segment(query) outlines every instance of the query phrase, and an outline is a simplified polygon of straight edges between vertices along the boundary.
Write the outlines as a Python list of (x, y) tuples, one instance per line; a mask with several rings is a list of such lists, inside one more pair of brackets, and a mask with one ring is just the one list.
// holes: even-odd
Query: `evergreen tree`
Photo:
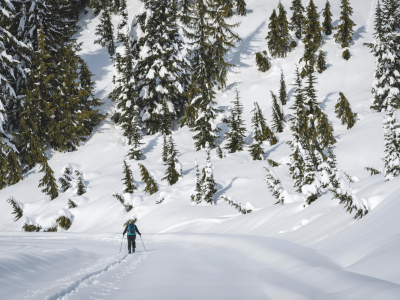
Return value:
[(196, 170), (195, 179), (195, 189), (194, 191), (191, 195), (191, 200), (197, 204), (201, 203), (203, 196), (202, 185), (202, 181), (200, 177), (201, 174), (199, 170), (199, 165), (197, 160), (196, 158), (195, 165)]
[(84, 194), (85, 192), (86, 194), (86, 189), (83, 180), (83, 174), (80, 172), (76, 171), (75, 173), (77, 178), (77, 195), (79, 196)]
[(66, 167), (64, 171), (64, 175), (61, 177), (60, 177), (58, 181), (60, 182), (61, 186), (60, 190), (63, 192), (64, 192), (73, 186), (72, 185), (70, 182), (72, 181), (71, 175), (72, 175), (71, 171), (69, 167)]
[(242, 114), (243, 106), (240, 101), (239, 91), (236, 88), (235, 93), (235, 100), (231, 102), (232, 104), (230, 111), (230, 117), (228, 125), (230, 129), (226, 135), (226, 139), (228, 140), (227, 144), (225, 147), (231, 154), (236, 152), (243, 151), (244, 141), (246, 128), (245, 127), (244, 121), (242, 118)]
[(350, 104), (346, 98), (343, 93), (340, 92), (339, 95), (340, 96), (337, 100), (337, 102), (335, 106), (335, 112), (337, 116), (341, 121), (342, 126), (343, 125), (347, 124), (347, 129), (351, 129), (355, 124), (356, 123), (355, 119), (357, 116), (357, 114), (352, 112)]
[(325, 52), (324, 52), (320, 50), (317, 59), (317, 66), (316, 66), (318, 73), (321, 73), (327, 69), (326, 65), (325, 56)]
[(260, 116), (259, 108), (257, 102), (256, 103), (255, 101), (253, 111), (252, 109), (253, 115), (252, 119), (253, 135), (253, 144), (249, 147), (249, 151), (254, 161), (255, 160), (263, 160), (263, 156), (264, 152), (263, 145), (264, 138), (262, 126), (262, 117), (263, 119), (262, 113)]
[(142, 180), (146, 185), (144, 192), (149, 193), (147, 194), (151, 195), (155, 193), (158, 192), (158, 188), (157, 184), (153, 178), (151, 176), (147, 170), (143, 165), (139, 163), (138, 165), (140, 169), (140, 172)]
[(279, 13), (276, 20), (277, 24), (277, 31), (278, 35), (277, 44), (276, 46), (278, 51), (278, 57), (286, 57), (288, 52), (290, 52), (292, 46), (291, 46), (293, 41), (289, 31), (289, 23), (287, 19), (287, 13), (284, 7), (281, 2), (279, 2), (278, 7)]
[(50, 196), (51, 201), (58, 197), (58, 187), (56, 181), (53, 174), (54, 174), (53, 170), (51, 168), (48, 164), (47, 158), (43, 155), (43, 159), (41, 163), (41, 167), (39, 171), (40, 173), (44, 173), (44, 177), (39, 181), (39, 187), (43, 187), (45, 188), (41, 191), (44, 193), (49, 196)]
[(304, 14), (305, 10), (302, 4), (302, 0), (294, 0), (292, 1), (292, 5), (290, 8), (292, 11), (292, 15), (289, 29), (295, 32), (295, 35), (297, 39), (301, 39), (302, 37), (303, 27), (304, 29), (305, 19)]
[(307, 110), (305, 104), (305, 96), (300, 73), (298, 67), (296, 67), (295, 76), (296, 76), (294, 96), (295, 100), (291, 108), (295, 112), (290, 119), (291, 125), (290, 127), (293, 137), (288, 143), (291, 147), (290, 161), (289, 166), (291, 176), (294, 181), (294, 186), (298, 188), (297, 192), (301, 192), (301, 188), (303, 184), (305, 169), (305, 163), (302, 154), (305, 148), (307, 148), (309, 137), (309, 119)]
[(167, 161), (163, 164), (168, 167), (167, 168), (165, 174), (165, 176), (161, 179), (166, 181), (170, 184), (168, 185), (172, 185), (176, 183), (182, 175), (181, 169), (180, 168), (180, 164), (177, 158), (178, 151), (175, 148), (174, 140), (173, 142), (172, 136), (170, 136), (168, 146), (169, 153), (168, 154)]
[(129, 159), (140, 160), (143, 154), (141, 150), (140, 149), (141, 145), (143, 145), (142, 140), (143, 139), (141, 131), (141, 127), (139, 121), (139, 108), (136, 104), (133, 108), (133, 118), (131, 122), (131, 130), (129, 134), (130, 140), (129, 140), (131, 147), (129, 151), (128, 152), (127, 156)]
[(112, 0), (101, 0), (102, 4), (101, 8), (102, 12), (100, 20), (100, 24), (96, 28), (96, 35), (100, 36), (100, 38), (94, 42), (97, 44), (99, 44), (103, 47), (107, 47), (108, 52), (110, 56), (114, 56), (116, 47), (114, 40), (114, 27), (112, 21), (112, 7), (110, 1)]
[(7, 147), (8, 149), (7, 154), (5, 158), (5, 166), (7, 174), (7, 185), (9, 186), (13, 185), (17, 183), (23, 179), (20, 166), (18, 157), (11, 147)]
[(273, 128), (274, 128), (276, 132), (280, 133), (283, 132), (285, 117), (282, 109), (278, 102), (276, 95), (271, 91), (271, 95), (273, 100), (272, 105), (273, 115), (272, 113), (273, 123)]
[(336, 139), (334, 137), (334, 130), (331, 124), (328, 119), (328, 117), (319, 107), (314, 115), (314, 124), (316, 124), (316, 132), (318, 141), (318, 145), (319, 149), (326, 149), (336, 143)]
[(170, 152), (169, 145), (169, 140), (167, 136), (167, 135), (164, 134), (163, 137), (163, 144), (162, 159), (163, 163), (166, 163), (168, 161), (168, 157)]
[(221, 148), (220, 145), (217, 145), (216, 154), (218, 159), (223, 159), (225, 156), (225, 154)]
[(20, 123), (19, 132), (16, 139), (18, 147), (20, 150), (20, 157), (23, 165), (22, 168), (24, 172), (30, 170), (38, 163), (42, 163), (44, 159), (44, 152), (42, 144), (40, 140), (38, 131), (39, 117), (40, 113), (37, 107), (32, 103), (34, 95), (37, 90), (35, 88), (35, 92), (33, 94), (30, 90), (26, 90), (27, 94), (25, 98), (23, 111), (21, 115), (21, 119)]
[(246, 16), (247, 12), (246, 14), (246, 4), (245, 0), (236, 0), (236, 2), (237, 14), (241, 16)]
[(345, 60), (349, 60), (351, 56), (349, 49), (345, 49), (347, 50), (343, 51), (342, 56)]
[(181, 117), (184, 113), (186, 102), (185, 92), (187, 88), (187, 71), (188, 65), (183, 54), (183, 39), (180, 34), (177, 22), (177, 0), (145, 0), (144, 5), (146, 10), (142, 15), (138, 16), (138, 23), (144, 34), (137, 41), (139, 49), (148, 49), (148, 52), (141, 52), (135, 70), (136, 90), (138, 94), (135, 99), (136, 104), (140, 106), (141, 110), (142, 121), (149, 134), (154, 134), (158, 132), (169, 134), (171, 126), (171, 120)]
[(252, 109), (253, 114), (252, 123), (253, 121), (253, 127), (255, 127), (256, 126), (254, 122), (256, 122), (258, 127), (259, 127), (262, 132), (262, 141), (269, 141), (269, 142), (271, 146), (276, 144), (277, 143), (277, 139), (272, 130), (268, 127), (267, 123), (257, 102), (256, 103), (255, 101), (253, 111)]
[(69, 209), (78, 207), (76, 203), (69, 199), (68, 202), (68, 207)]
[(191, 131), (197, 132), (194, 137), (196, 150), (206, 147), (205, 146), (207, 142), (213, 149), (216, 145), (217, 134), (220, 130), (213, 122), (217, 114), (222, 111), (215, 108), (216, 103), (214, 99), (216, 94), (213, 90), (214, 83), (212, 79), (215, 71), (215, 65), (213, 61), (211, 35), (213, 32), (210, 22), (210, 17), (212, 13), (209, 9), (205, 0), (194, 0), (190, 8), (190, 20), (184, 30), (185, 36), (191, 41), (187, 44), (191, 47), (189, 51), (191, 66), (191, 70), (196, 76), (195, 80), (190, 83), (196, 87), (191, 89), (197, 93), (190, 95), (193, 97), (190, 103), (191, 108), (196, 110), (195, 114), (192, 112), (190, 116), (186, 115), (189, 121), (195, 115), (199, 116), (193, 120), (195, 120)]
[(281, 70), (281, 74), (280, 85), (279, 95), (280, 101), (282, 105), (286, 105), (287, 101), (287, 93), (285, 81), (284, 77), (283, 70)]
[(342, 48), (346, 48), (351, 46), (352, 41), (352, 35), (354, 34), (354, 30), (353, 27), (357, 25), (350, 19), (350, 17), (353, 13), (353, 9), (350, 5), (349, 0), (341, 0), (341, 12), (340, 21), (339, 25), (335, 27), (336, 32), (337, 31), (334, 35), (335, 41), (340, 44)]
[(378, 112), (385, 111), (390, 106), (396, 109), (400, 106), (400, 74), (398, 70), (400, 70), (400, 46), (398, 32), (400, 29), (400, 22), (398, 21), (400, 16), (399, 10), (400, 4), (398, 1), (388, 0), (383, 3), (382, 10), (379, 1), (376, 9), (375, 30), (374, 36), (376, 40), (372, 43), (366, 45), (371, 48), (371, 51), (374, 55), (376, 60), (375, 67), (375, 76), (372, 87), (372, 92), (374, 95), (374, 100), (371, 106), (371, 109)]
[(322, 24), (323, 31), (325, 35), (331, 35), (334, 28), (332, 24), (332, 18), (333, 14), (331, 12), (331, 7), (329, 1), (327, 0), (322, 14), (324, 18), (324, 20)]
[(277, 57), (279, 53), (279, 48), (278, 50), (277, 44), (279, 39), (278, 26), (278, 18), (276, 12), (276, 10), (274, 9), (269, 19), (268, 29), (269, 27), (269, 29), (267, 37), (265, 39), (267, 40), (268, 48), (269, 52), (272, 57)]
[(132, 172), (128, 164), (124, 161), (123, 172), (125, 176), (124, 177), (122, 180), (124, 184), (125, 188), (123, 192), (124, 193), (128, 193), (133, 194), (136, 189), (136, 187)]
[(399, 132), (400, 128), (400, 125), (396, 117), (393, 112), (395, 110), (389, 106), (386, 115), (384, 118), (384, 130), (385, 150), (384, 167), (384, 171), (385, 181), (388, 181), (400, 175), (400, 136)]
[(267, 56), (267, 52), (265, 51), (261, 52), (257, 52), (256, 55), (256, 62), (259, 71), (264, 72), (268, 71), (271, 67), (270, 63)]
[(13, 210), (14, 210), (12, 214), (15, 214), (15, 216), (14, 220), (17, 221), (21, 218), (22, 218), (23, 214), (23, 204), (18, 201), (13, 197), (12, 196), (6, 201), (9, 203), (13, 206)]
[(212, 205), (214, 204), (214, 200), (213, 198), (217, 191), (216, 185), (213, 174), (213, 166), (211, 162), (210, 151), (211, 150), (209, 145), (207, 142), (206, 147), (206, 157), (205, 176), (204, 181), (202, 186), (203, 196), (203, 200), (207, 203), (211, 204)]
[(309, 206), (312, 202), (316, 201), (321, 194), (321, 184), (318, 179), (314, 164), (311, 156), (307, 150), (302, 150), (302, 154), (304, 162), (304, 177), (301, 189), (303, 194), (305, 195), (305, 201)]
[(301, 60), (306, 64), (302, 71), (302, 77), (306, 76), (308, 73), (312, 73), (314, 70), (314, 65), (316, 61), (316, 53), (318, 49), (322, 44), (323, 41), (321, 25), (320, 26), (319, 16), (317, 12), (317, 8), (315, 5), (313, 0), (310, 0), (309, 4), (306, 9), (307, 15), (304, 28), (304, 36), (303, 41), (305, 48), (303, 56)]
[[(239, 26), (239, 23), (229, 24), (225, 21), (231, 17), (230, 11), (232, 11), (232, 7), (231, 1), (223, 0), (210, 0), (212, 13), (214, 35), (213, 33), (214, 42), (212, 46), (213, 52), (213, 59), (215, 67), (215, 79), (220, 89), (224, 89), (226, 87), (227, 73), (227, 68), (235, 67), (235, 65), (228, 63), (225, 59), (227, 52), (231, 49), (235, 47), (234, 43), (241, 41), (240, 37), (231, 29), (233, 29)], [(242, 8), (244, 0), (238, 0), (238, 8), (244, 9)]]

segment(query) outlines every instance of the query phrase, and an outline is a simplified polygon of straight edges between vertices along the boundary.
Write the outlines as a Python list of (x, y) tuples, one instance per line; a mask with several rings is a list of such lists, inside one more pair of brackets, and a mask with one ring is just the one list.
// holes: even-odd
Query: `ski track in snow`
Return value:
[[(50, 300), (62, 300), (69, 299), (70, 297), (79, 293), (80, 289), (89, 287), (97, 283), (96, 279), (108, 272), (112, 271), (116, 271), (113, 277), (114, 278), (114, 282), (107, 281), (106, 285), (109, 292), (110, 286), (114, 286), (124, 277), (131, 273), (135, 266), (139, 263), (146, 258), (147, 254), (145, 253), (136, 258), (132, 255), (127, 254), (120, 259), (116, 260), (109, 264), (99, 270), (92, 272), (86, 274), (62, 290), (49, 297), (44, 298)], [(120, 271), (116, 268), (120, 266), (119, 265), (130, 262), (130, 264)]]

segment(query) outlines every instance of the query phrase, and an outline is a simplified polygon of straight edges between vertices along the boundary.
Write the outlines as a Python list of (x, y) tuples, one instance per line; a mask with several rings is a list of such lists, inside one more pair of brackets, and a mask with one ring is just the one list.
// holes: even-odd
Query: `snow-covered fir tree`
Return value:
[(264, 159), (263, 154), (264, 154), (263, 143), (265, 139), (264, 138), (262, 125), (263, 121), (265, 124), (265, 121), (258, 106), (257, 102), (255, 102), (254, 105), (252, 112), (253, 112), (252, 122), (253, 132), (253, 144), (249, 147), (249, 151), (251, 155), (253, 160), (262, 160)]
[(191, 95), (191, 99), (189, 103), (190, 108), (186, 114), (186, 124), (190, 123), (194, 119), (191, 130), (197, 133), (194, 137), (196, 150), (204, 149), (207, 142), (213, 149), (216, 145), (217, 134), (220, 130), (213, 122), (220, 110), (216, 108), (213, 76), (215, 71), (215, 65), (212, 59), (212, 42), (211, 40), (213, 31), (211, 27), (210, 20), (212, 12), (208, 6), (206, 0), (194, 0), (190, 7), (190, 16), (189, 21), (184, 29), (185, 36), (189, 39), (189, 51), (191, 67), (191, 72), (197, 76), (192, 76), (190, 84)]
[(285, 80), (283, 72), (283, 70), (281, 70), (280, 86), (279, 91), (279, 98), (282, 105), (286, 105), (287, 101), (287, 92)]
[(168, 161), (169, 151), (170, 153), (169, 144), (169, 140), (168, 136), (164, 134), (163, 137), (163, 143), (162, 158), (163, 163), (165, 163)]
[(319, 106), (318, 106), (316, 111), (314, 115), (313, 121), (315, 125), (316, 133), (317, 135), (318, 145), (317, 149), (321, 149), (319, 150), (322, 151), (322, 149), (326, 149), (336, 143), (336, 139), (334, 137), (334, 130), (328, 118), (327, 114), (326, 114), (321, 110)]
[(236, 4), (237, 14), (241, 16), (245, 16), (247, 15), (246, 8), (247, 5), (245, 0), (236, 0)]
[(187, 88), (187, 71), (188, 65), (183, 53), (183, 40), (179, 32), (179, 28), (177, 22), (177, 0), (144, 0), (145, 12), (138, 17), (138, 24), (143, 33), (137, 42), (140, 50), (140, 54), (135, 69), (136, 90), (138, 93), (135, 103), (141, 108), (141, 115), (144, 126), (149, 134), (154, 134), (158, 132), (165, 131), (168, 135), (171, 125), (170, 121), (167, 128), (162, 128), (162, 118), (168, 115), (175, 119), (181, 117), (184, 113), (187, 100), (185, 96), (185, 92)]
[(138, 165), (140, 169), (141, 178), (142, 180), (146, 185), (144, 192), (149, 193), (147, 194), (151, 195), (155, 193), (158, 192), (158, 187), (156, 182), (145, 167), (145, 166), (139, 163)]
[(266, 38), (269, 52), (272, 57), (277, 57), (279, 53), (278, 50), (277, 44), (279, 39), (278, 26), (278, 20), (276, 12), (276, 10), (274, 9), (269, 19), (268, 27), (269, 29), (268, 34)]
[(50, 200), (53, 200), (58, 197), (58, 187), (56, 181), (54, 177), (54, 173), (48, 163), (47, 159), (43, 154), (43, 161), (41, 162), (41, 166), (39, 172), (40, 173), (44, 173), (44, 174), (43, 178), (39, 181), (39, 187), (43, 187), (42, 192), (50, 197)]
[(216, 150), (216, 154), (218, 159), (223, 159), (225, 157), (225, 153), (224, 152), (221, 148), (219, 144), (218, 143)]
[(320, 73), (324, 72), (327, 68), (326, 66), (325, 55), (326, 57), (325, 52), (324, 52), (320, 50), (317, 58), (316, 67), (317, 72)]
[(280, 1), (278, 7), (278, 15), (274, 9), (270, 19), (269, 28), (269, 32), (266, 38), (268, 41), (268, 46), (270, 53), (273, 57), (286, 57), (288, 52), (291, 50), (293, 41), (289, 32), (289, 23), (287, 19), (287, 13), (284, 7)]
[(272, 103), (272, 111), (273, 111), (272, 115), (272, 119), (273, 127), (277, 133), (279, 133), (283, 132), (285, 120), (285, 116), (283, 112), (283, 110), (277, 99), (276, 95), (271, 91)]
[(355, 118), (357, 117), (357, 113), (352, 112), (350, 104), (342, 92), (339, 92), (339, 97), (335, 106), (335, 111), (337, 118), (341, 119), (341, 124), (343, 125), (347, 125), (347, 129), (351, 129), (355, 124), (356, 122)]
[(77, 192), (76, 193), (78, 196), (83, 195), (85, 192), (86, 194), (86, 189), (83, 178), (83, 174), (81, 172), (77, 171), (75, 171), (76, 179)]
[(195, 161), (195, 167), (196, 171), (195, 178), (195, 188), (191, 195), (191, 200), (197, 204), (201, 203), (203, 196), (202, 185), (202, 181), (200, 177), (201, 175), (199, 168), (199, 165), (197, 159)]
[(303, 56), (300, 61), (306, 64), (305, 65), (301, 73), (302, 77), (305, 77), (308, 73), (312, 73), (314, 69), (314, 65), (316, 61), (316, 53), (323, 41), (321, 24), (320, 23), (316, 5), (315, 5), (313, 0), (310, 0), (309, 4), (306, 9), (306, 16), (304, 30), (304, 34), (303, 41), (305, 48)]
[(213, 52), (212, 54), (215, 67), (215, 79), (219, 88), (223, 90), (226, 86), (227, 74), (227, 69), (236, 66), (226, 62), (226, 55), (229, 50), (235, 47), (235, 43), (241, 41), (240, 37), (232, 30), (240, 25), (237, 23), (230, 24), (226, 21), (231, 18), (232, 14), (228, 13), (232, 10), (232, 3), (228, 0), (220, 1), (222, 0), (213, 0), (208, 3), (210, 3), (211, 14), (213, 23), (213, 39), (214, 41), (212, 47)]
[(131, 170), (129, 165), (124, 161), (123, 171), (124, 177), (122, 180), (125, 187), (124, 191), (122, 192), (132, 194), (134, 193), (136, 189), (136, 185), (134, 180), (132, 171)]
[(375, 29), (374, 37), (375, 41), (366, 45), (371, 48), (371, 51), (375, 57), (375, 69), (374, 80), (372, 86), (372, 91), (374, 95), (374, 99), (370, 109), (379, 112), (386, 111), (389, 106), (395, 108), (400, 107), (400, 46), (398, 32), (400, 29), (400, 22), (398, 21), (400, 16), (400, 2), (393, 0), (388, 0), (384, 2), (381, 8), (379, 0), (376, 8)]
[(129, 131), (128, 142), (131, 146), (127, 154), (128, 159), (140, 160), (143, 154), (141, 150), (141, 145), (143, 145), (142, 139), (143, 139), (141, 128), (139, 121), (140, 116), (139, 115), (139, 108), (136, 104), (133, 108), (133, 113), (132, 111), (133, 117), (131, 123), (131, 130)]
[(389, 106), (383, 122), (384, 126), (385, 153), (384, 162), (384, 170), (385, 182), (399, 176), (400, 174), (400, 125), (394, 113), (394, 109)]
[[(263, 142), (267, 141), (271, 144), (269, 145), (274, 145), (277, 143), (277, 139), (273, 132), (268, 126), (265, 117), (264, 117), (260, 108), (257, 102), (255, 102), (253, 108), (252, 112), (253, 112), (252, 122), (253, 132), (253, 139), (254, 141), (252, 146), (250, 146), (250, 150), (252, 154), (253, 159), (254, 159), (253, 152), (253, 148), (257, 148), (258, 149), (254, 151), (254, 153), (259, 153), (260, 149), (258, 145), (257, 144), (261, 145)], [(256, 129), (260, 131), (261, 135), (259, 138), (258, 133), (256, 133)]]
[(102, 0), (100, 8), (102, 12), (101, 13), (100, 24), (96, 28), (96, 35), (101, 37), (94, 42), (99, 44), (103, 47), (107, 47), (108, 52), (111, 57), (115, 54), (116, 47), (114, 37), (114, 26), (112, 22), (112, 16), (113, 8), (110, 0)]
[(278, 35), (278, 56), (281, 57), (286, 57), (287, 55), (291, 50), (293, 46), (293, 41), (289, 31), (289, 23), (287, 19), (287, 13), (282, 3), (280, 2), (279, 1), (278, 8), (279, 12), (277, 17)]
[(64, 172), (63, 176), (60, 177), (59, 180), (58, 180), (61, 185), (60, 190), (63, 192), (67, 191), (68, 189), (72, 187), (71, 181), (72, 181), (71, 175), (72, 175), (71, 169), (68, 167), (67, 166), (64, 170)]
[(169, 137), (168, 146), (168, 153), (167, 160), (164, 164), (167, 168), (165, 174), (165, 176), (161, 179), (167, 181), (169, 185), (172, 185), (176, 183), (182, 175), (181, 165), (180, 164), (177, 158), (178, 151), (176, 150), (174, 142), (172, 136)]
[(334, 27), (332, 24), (332, 18), (333, 14), (331, 12), (331, 6), (329, 2), (329, 0), (327, 0), (324, 8), (322, 14), (324, 19), (322, 25), (322, 29), (325, 35), (331, 35), (334, 28)]
[(235, 93), (235, 100), (231, 102), (232, 104), (230, 111), (230, 115), (228, 124), (229, 128), (229, 132), (226, 135), (227, 143), (225, 147), (231, 154), (236, 152), (243, 151), (244, 142), (245, 134), (246, 130), (245, 123), (242, 117), (243, 111), (243, 106), (240, 101), (239, 91), (236, 88)]
[(259, 71), (264, 72), (268, 71), (271, 67), (271, 65), (269, 61), (267, 55), (268, 57), (267, 51), (264, 50), (263, 52), (257, 52), (256, 55), (256, 62)]
[(303, 5), (301, 0), (294, 0), (292, 1), (292, 5), (290, 8), (292, 12), (292, 16), (290, 20), (290, 25), (289, 29), (295, 32), (295, 35), (297, 39), (301, 39), (305, 21), (305, 19), (304, 15), (305, 9)]
[(335, 41), (340, 44), (342, 48), (345, 48), (350, 47), (351, 44), (353, 39), (352, 37), (354, 33), (354, 29), (352, 28), (356, 26), (356, 25), (350, 18), (353, 13), (353, 9), (350, 5), (349, 0), (341, 0), (341, 11), (340, 20), (339, 24), (335, 27), (336, 32), (334, 35)]
[(214, 198), (213, 198), (217, 191), (216, 185), (213, 174), (213, 166), (211, 162), (211, 158), (210, 154), (211, 150), (209, 145), (207, 142), (206, 147), (206, 163), (204, 171), (205, 173), (205, 177), (202, 186), (203, 196), (203, 200), (207, 203), (213, 205), (214, 203)]
[[(305, 197), (305, 201), (309, 206), (312, 202), (316, 201), (321, 194), (321, 184), (318, 178), (318, 173), (317, 173), (311, 156), (308, 150), (302, 149), (301, 153), (304, 163), (304, 175), (301, 190)], [(315, 157), (315, 152), (314, 155)]]

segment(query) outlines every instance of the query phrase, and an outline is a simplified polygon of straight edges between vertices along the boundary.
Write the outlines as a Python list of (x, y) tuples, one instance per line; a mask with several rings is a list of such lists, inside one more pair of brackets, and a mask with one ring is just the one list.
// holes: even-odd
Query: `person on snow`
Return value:
[(132, 253), (135, 253), (136, 243), (135, 244), (136, 237), (136, 233), (138, 233), (141, 237), (141, 234), (137, 227), (132, 220), (126, 227), (123, 233), (123, 237), (127, 232), (128, 250), (130, 255), (131, 253), (131, 244), (132, 246)]

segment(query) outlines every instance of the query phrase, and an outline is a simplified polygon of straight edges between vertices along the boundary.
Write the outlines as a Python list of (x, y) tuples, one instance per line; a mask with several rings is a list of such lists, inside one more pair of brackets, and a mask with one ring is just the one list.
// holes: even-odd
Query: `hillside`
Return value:
[[(96, 95), (105, 103), (100, 110), (109, 116), (96, 129), (93, 135), (74, 152), (66, 153), (52, 152), (47, 154), (56, 178), (60, 177), (67, 166), (82, 172), (87, 192), (81, 196), (76, 196), (76, 189), (70, 189), (51, 202), (37, 186), (41, 177), (38, 166), (25, 175), (23, 181), (0, 191), (0, 248), (0, 271), (0, 284), (4, 286), (8, 300), (25, 296), (50, 299), (85, 299), (99, 291), (88, 280), (97, 280), (106, 287), (117, 276), (121, 276), (121, 282), (115, 281), (103, 298), (127, 297), (129, 293), (138, 293), (140, 299), (159, 299), (161, 294), (167, 299), (205, 299), (222, 299), (224, 295), (239, 299), (386, 299), (400, 299), (400, 253), (400, 222), (397, 213), (400, 209), (400, 178), (385, 182), (382, 174), (371, 176), (364, 167), (383, 168), (384, 145), (382, 123), (384, 113), (374, 113), (369, 110), (372, 97), (371, 88), (374, 73), (375, 59), (363, 43), (372, 41), (375, 0), (351, 0), (356, 28), (349, 62), (342, 59), (342, 50), (331, 36), (325, 36), (322, 50), (326, 51), (328, 69), (317, 77), (318, 102), (332, 123), (337, 141), (334, 148), (339, 168), (360, 179), (350, 186), (359, 198), (366, 198), (372, 210), (360, 220), (356, 220), (327, 192), (307, 208), (299, 195), (293, 197), (293, 203), (277, 206), (265, 182), (267, 161), (252, 161), (247, 147), (252, 144), (251, 111), (256, 100), (271, 125), (271, 91), (278, 92), (281, 69), (289, 91), (288, 104), (283, 108), (287, 119), (292, 115), (294, 71), (304, 50), (302, 42), (285, 58), (273, 59), (271, 69), (265, 73), (258, 72), (255, 62), (255, 52), (267, 50), (268, 18), (279, 1), (247, 0), (247, 17), (234, 16), (231, 22), (242, 22), (236, 31), (243, 40), (227, 55), (229, 62), (236, 65), (229, 73), (226, 91), (217, 91), (217, 106), (224, 111), (217, 120), (222, 131), (219, 141), (224, 147), (223, 135), (229, 128), (222, 122), (234, 97), (234, 90), (238, 88), (244, 108), (243, 116), (247, 128), (245, 150), (217, 160), (215, 149), (210, 151), (218, 190), (215, 198), (226, 195), (253, 208), (253, 212), (243, 215), (223, 201), (218, 199), (216, 206), (195, 205), (189, 200), (195, 181), (195, 158), (203, 168), (205, 161), (205, 151), (195, 151), (189, 127), (175, 128), (172, 135), (179, 151), (178, 157), (183, 169), (183, 178), (172, 187), (162, 180), (166, 168), (161, 161), (163, 136), (159, 134), (145, 136), (143, 148), (145, 159), (140, 161), (157, 181), (160, 191), (150, 196), (144, 193), (137, 161), (128, 159), (138, 188), (132, 199), (133, 208), (128, 214), (112, 194), (123, 190), (122, 175), (123, 160), (129, 148), (120, 129), (112, 123), (110, 117), (115, 105), (107, 98), (113, 87), (114, 68), (106, 49), (95, 43), (95, 26), (100, 22), (91, 10), (80, 15), (78, 41), (83, 42), (82, 55), (95, 75)], [(279, 167), (271, 168), (288, 192), (296, 194), (287, 164), (291, 150), (286, 142), (292, 137), (287, 123), (284, 132), (277, 134), (278, 144), (265, 148), (265, 157), (281, 163)], [(138, 254), (138, 258), (116, 257), (124, 222), (135, 217), (149, 252)], [(20, 230), (26, 222), (36, 223), (45, 228), (53, 226), (55, 220), (67, 211), (74, 217), (69, 231), (53, 233), (25, 233)], [(356, 125), (348, 131), (334, 113), (339, 91), (345, 94), (357, 116)], [(24, 217), (15, 222), (11, 207), (6, 200), (11, 196), (23, 203)], [(143, 8), (139, 0), (130, 0), (128, 4), (130, 22)], [(17, 294), (15, 281), (26, 280), (25, 268), (37, 276), (35, 283), (23, 283)], [(340, 12), (340, 0), (332, 0), (333, 25), (337, 25)], [(130, 278), (139, 284), (126, 290), (116, 288), (118, 284), (127, 283)], [(46, 284), (84, 267), (81, 271), (60, 283)], [(193, 291), (168, 289), (168, 287), (195, 286)], [(72, 199), (79, 207), (67, 209), (68, 199)], [(315, 0), (320, 13), (326, 0)], [(200, 287), (193, 285), (193, 281), (207, 278)], [(280, 0), (288, 11), (292, 0)], [(201, 286), (211, 287), (207, 293)], [(58, 272), (57, 268), (65, 268), (65, 272)], [(156, 205), (163, 196), (165, 201)], [(65, 265), (57, 263), (61, 258)]]

